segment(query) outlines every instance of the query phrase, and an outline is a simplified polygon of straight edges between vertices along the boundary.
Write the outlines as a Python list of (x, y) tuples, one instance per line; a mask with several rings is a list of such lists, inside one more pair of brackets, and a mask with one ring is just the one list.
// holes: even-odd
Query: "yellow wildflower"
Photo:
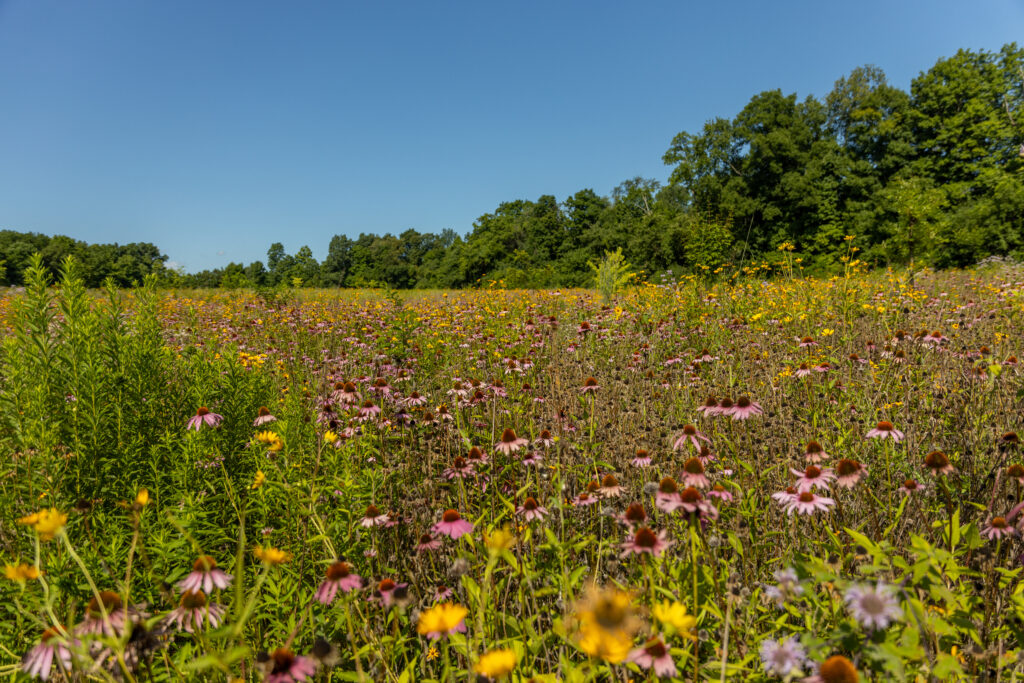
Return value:
[(654, 617), (663, 624), (671, 626), (678, 632), (682, 634), (689, 635), (691, 630), (695, 627), (696, 623), (695, 617), (687, 613), (686, 606), (678, 602), (663, 602), (655, 606), (652, 611)]
[(145, 488), (143, 488), (138, 491), (134, 504), (134, 507), (138, 510), (149, 504), (150, 498), (149, 491)]
[(5, 576), (8, 580), (15, 581), (23, 584), (28, 580), (34, 580), (38, 579), (41, 573), (37, 567), (21, 563), (17, 565), (5, 564)]
[(630, 652), (634, 636), (644, 623), (636, 615), (632, 596), (628, 593), (612, 588), (600, 588), (591, 585), (586, 596), (577, 604), (575, 616), (578, 622), (578, 647), (586, 654), (613, 663), (622, 662)]
[(516, 665), (517, 658), (514, 652), (510, 649), (496, 649), (488, 652), (480, 656), (479, 660), (474, 666), (474, 672), (492, 679), (497, 679), (506, 675), (512, 671)]
[(416, 628), (420, 634), (433, 638), (437, 638), (443, 635), (451, 634), (457, 630), (465, 630), (463, 621), (468, 612), (466, 608), (458, 604), (446, 602), (438, 604), (421, 614)]
[(438, 650), (434, 646), (430, 646), (426, 654), (426, 661), (432, 661), (438, 658), (439, 654)]
[(271, 565), (278, 565), (286, 563), (292, 559), (291, 553), (272, 547), (265, 548), (261, 546), (257, 545), (254, 551), (256, 557), (266, 564)]
[(61, 513), (55, 508), (41, 510), (25, 517), (18, 519), (19, 523), (33, 527), (41, 540), (48, 541), (52, 539), (65, 526), (67, 519), (67, 515)]
[(488, 534), (485, 539), (485, 544), (492, 554), (496, 555), (513, 547), (516, 541), (516, 537), (510, 530), (507, 525), (499, 529), (495, 530)]
[(324, 443), (328, 443), (332, 444), (337, 441), (339, 437), (334, 431), (328, 430), (323, 435), (323, 439)]
[(254, 490), (261, 487), (265, 484), (266, 480), (265, 474), (260, 469), (255, 474), (253, 483), (250, 488)]

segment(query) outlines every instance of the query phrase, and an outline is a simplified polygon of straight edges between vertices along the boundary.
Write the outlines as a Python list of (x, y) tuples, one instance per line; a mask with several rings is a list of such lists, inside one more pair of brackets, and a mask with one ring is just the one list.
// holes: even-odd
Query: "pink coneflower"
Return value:
[(806, 348), (818, 345), (817, 342), (812, 338), (814, 337), (806, 336), (799, 339), (799, 348)]
[(358, 390), (355, 384), (350, 381), (335, 383), (333, 391), (331, 395), (332, 400), (338, 401), (347, 405), (352, 405), (358, 402), (360, 397)]
[(645, 526), (638, 529), (631, 539), (622, 544), (622, 556), (626, 556), (630, 554), (642, 554), (646, 553), (656, 557), (660, 556), (663, 551), (673, 543), (672, 541), (667, 538), (667, 533), (664, 529), (656, 533), (648, 527)]
[(329, 604), (334, 601), (339, 589), (344, 593), (360, 588), (362, 584), (360, 576), (352, 571), (352, 566), (346, 562), (340, 560), (333, 563), (327, 568), (325, 580), (320, 584), (314, 598), (322, 604)]
[(378, 600), (386, 607), (390, 606), (397, 600), (399, 596), (405, 594), (408, 584), (406, 583), (397, 583), (391, 579), (387, 578), (380, 581), (377, 586), (372, 597)]
[(1024, 465), (1016, 463), (1006, 467), (1006, 472), (1007, 476), (1016, 480), (1020, 484), (1024, 485)]
[(500, 452), (507, 455), (517, 451), (521, 448), (528, 445), (528, 440), (517, 436), (514, 430), (510, 428), (506, 428), (503, 432), (500, 441), (495, 444), (495, 449)]
[(377, 377), (371, 385), (370, 388), (373, 392), (382, 395), (388, 395), (391, 393), (392, 389), (387, 380), (382, 377)]
[(431, 534), (421, 534), (419, 541), (415, 547), (416, 551), (419, 553), (435, 550), (441, 547), (441, 540), (437, 537)]
[(659, 484), (655, 504), (658, 509), (667, 513), (671, 513), (682, 506), (682, 502), (677, 483), (672, 477), (664, 477)]
[(545, 447), (551, 447), (554, 443), (554, 439), (551, 434), (549, 430), (545, 429), (540, 432), (538, 437), (535, 441), (535, 443), (542, 445)]
[(851, 353), (847, 359), (853, 364), (858, 364), (862, 365), (868, 363), (868, 360), (860, 357), (855, 353)]
[(454, 417), (446, 404), (442, 404), (437, 407), (436, 413), (439, 419), (443, 422), (450, 422), (454, 421)]
[(572, 503), (574, 506), (581, 507), (588, 506), (599, 502), (599, 499), (587, 492), (582, 492), (574, 499)]
[(631, 529), (637, 525), (645, 523), (647, 519), (646, 511), (641, 503), (631, 503), (623, 514), (618, 517), (619, 521)]
[(435, 524), (432, 528), (435, 533), (446, 535), (453, 539), (457, 539), (466, 534), (471, 532), (473, 527), (472, 523), (462, 518), (459, 512), (454, 509), (448, 509), (443, 514), (442, 521)]
[(617, 497), (621, 495), (623, 488), (615, 477), (611, 474), (607, 474), (601, 479), (600, 486), (598, 493), (603, 497), (608, 498)]
[(796, 377), (801, 378), (809, 376), (812, 372), (808, 364), (805, 362), (800, 364), (798, 368), (794, 373)]
[(830, 363), (824, 362), (814, 367), (814, 372), (821, 373), (827, 373), (833, 369)]
[(23, 655), (21, 666), (21, 671), (32, 677), (38, 676), (42, 681), (49, 680), (54, 664), (56, 664), (59, 672), (64, 673), (70, 672), (72, 661), (72, 654), (68, 644), (77, 645), (77, 641), (69, 641), (67, 631), (61, 627), (52, 627), (44, 630), (39, 643)]
[(472, 464), (463, 457), (459, 456), (453, 460), (451, 467), (445, 469), (443, 473), (446, 479), (463, 479), (471, 476), (474, 472), (474, 468)]
[(817, 495), (809, 491), (805, 491), (797, 494), (795, 498), (789, 503), (786, 509), (787, 513), (791, 515), (795, 512), (800, 514), (807, 515), (813, 514), (814, 512), (826, 510), (835, 504), (834, 499)]
[(763, 410), (759, 404), (751, 401), (748, 397), (744, 395), (739, 398), (735, 405), (727, 414), (731, 416), (733, 420), (745, 420), (757, 415), (763, 414)]
[(203, 406), (198, 409), (193, 417), (187, 422), (187, 430), (198, 430), (204, 425), (215, 427), (219, 425), (223, 419), (223, 416), (210, 411), (207, 407)]
[(633, 467), (644, 468), (651, 466), (652, 459), (649, 452), (644, 449), (638, 449), (634, 458), (629, 462)]
[(866, 434), (866, 438), (876, 438), (883, 439), (890, 438), (897, 443), (904, 439), (904, 433), (895, 429), (891, 422), (885, 421), (881, 421), (877, 423), (875, 428), (871, 430)]
[(727, 397), (720, 400), (719, 405), (719, 415), (729, 415), (734, 406), (734, 402), (729, 398)]
[(696, 457), (691, 457), (684, 464), (681, 479), (684, 486), (693, 486), (699, 488), (705, 488), (709, 485), (709, 481), (705, 475), (705, 469), (700, 459)]
[(526, 466), (535, 466), (540, 464), (543, 460), (543, 456), (537, 451), (528, 451), (521, 457), (520, 462)]
[(905, 495), (912, 495), (921, 492), (925, 489), (925, 486), (914, 479), (908, 478), (899, 486), (899, 492)]
[(428, 400), (426, 396), (420, 394), (416, 391), (412, 391), (403, 401), (404, 405), (411, 407), (415, 407), (425, 405)]
[(577, 333), (584, 336), (592, 331), (592, 327), (588, 321), (582, 321), (577, 328)]
[(866, 473), (866, 469), (860, 462), (850, 459), (840, 459), (836, 466), (835, 472), (837, 485), (846, 488), (851, 488), (857, 484)]
[(179, 606), (165, 617), (165, 621), (189, 633), (203, 630), (204, 621), (212, 628), (219, 626), (227, 608), (218, 604), (208, 604), (206, 595), (202, 590), (196, 591), (186, 590), (181, 597)]
[(583, 386), (580, 390), (582, 394), (593, 393), (599, 390), (600, 387), (597, 381), (594, 377), (588, 377), (585, 381)]
[(261, 406), (259, 409), (257, 418), (253, 421), (253, 426), (261, 426), (276, 421), (276, 417), (270, 413), (269, 409), (265, 406)]
[(109, 637), (120, 637), (124, 632), (127, 619), (139, 616), (138, 610), (134, 608), (126, 609), (119, 595), (111, 591), (101, 591), (98, 600), (95, 596), (88, 603), (83, 621), (76, 628), (77, 633), (87, 635), (103, 635)]
[(468, 450), (466, 457), (467, 461), (472, 465), (477, 463), (484, 464), (488, 462), (488, 458), (485, 452), (477, 446), (473, 446)]
[(699, 363), (707, 363), (712, 362), (718, 359), (718, 357), (711, 355), (707, 349), (703, 349), (700, 354), (694, 358), (694, 362)]
[(828, 458), (829, 456), (818, 441), (810, 440), (806, 445), (804, 458), (809, 462), (813, 464), (816, 464)]
[(317, 667), (317, 663), (315, 659), (308, 657), (295, 655), (291, 650), (282, 647), (275, 650), (272, 654), (258, 653), (255, 665), (263, 671), (265, 683), (301, 683), (315, 674)]
[(777, 492), (772, 494), (772, 498), (778, 502), (782, 507), (786, 508), (794, 501), (798, 494), (797, 489), (793, 486), (789, 486), (783, 491)]
[(942, 451), (932, 451), (924, 457), (924, 464), (931, 473), (936, 476), (949, 474), (955, 471), (948, 457)]
[(628, 654), (627, 661), (634, 663), (644, 669), (654, 669), (655, 674), (660, 677), (677, 677), (678, 671), (671, 657), (668, 647), (660, 637), (654, 637), (646, 642), (643, 647), (634, 649)]
[(844, 598), (851, 613), (861, 626), (870, 629), (885, 629), (894, 621), (903, 616), (898, 603), (893, 594), (893, 589), (879, 580), (875, 586), (865, 585), (855, 585), (850, 587), (845, 594)]
[(707, 445), (702, 445), (699, 450), (697, 457), (703, 465), (707, 466), (711, 462), (715, 461), (717, 458)]
[(702, 413), (706, 417), (713, 417), (720, 414), (720, 408), (717, 399), (712, 395), (710, 395), (702, 406), (698, 407), (697, 411)]
[(452, 589), (445, 585), (440, 584), (435, 588), (434, 595), (434, 600), (437, 602), (443, 602), (453, 595)]
[(230, 586), (233, 577), (219, 569), (215, 560), (209, 556), (201, 556), (193, 563), (193, 571), (177, 584), (182, 591), (192, 591), (201, 590), (207, 594), (212, 592), (215, 587), (223, 590)]
[(363, 517), (360, 522), (361, 526), (368, 528), (385, 524), (390, 520), (387, 514), (380, 511), (376, 506), (371, 504), (366, 509)]
[(381, 411), (380, 407), (374, 404), (373, 400), (367, 399), (363, 403), (359, 409), (355, 419), (360, 422), (364, 422), (372, 419), (379, 415)]
[(532, 497), (527, 497), (524, 501), (522, 505), (517, 508), (516, 513), (524, 517), (526, 521), (541, 520), (548, 514), (546, 508), (540, 506), (537, 500)]
[(691, 424), (687, 424), (683, 426), (682, 433), (673, 444), (673, 450), (681, 450), (688, 442), (692, 444), (694, 448), (699, 449), (701, 445), (700, 440), (710, 444), (710, 439), (697, 430), (695, 426)]
[(720, 484), (715, 484), (708, 493), (708, 497), (717, 498), (725, 502), (731, 502), (734, 498), (734, 494), (726, 489)]
[(794, 485), (799, 492), (810, 491), (816, 488), (827, 490), (830, 482), (834, 480), (835, 476), (832, 470), (828, 468), (821, 468), (815, 465), (810, 465), (802, 471), (791, 468), (791, 473), (798, 478)]
[(716, 519), (719, 511), (709, 502), (704, 497), (697, 488), (691, 486), (684, 489), (679, 493), (680, 507), (687, 513), (692, 515), (703, 516), (712, 519)]
[(986, 527), (982, 530), (981, 535), (985, 536), (991, 540), (995, 540), (1016, 535), (1017, 531), (1014, 527), (1008, 524), (1006, 518), (998, 516), (992, 518), (988, 523)]

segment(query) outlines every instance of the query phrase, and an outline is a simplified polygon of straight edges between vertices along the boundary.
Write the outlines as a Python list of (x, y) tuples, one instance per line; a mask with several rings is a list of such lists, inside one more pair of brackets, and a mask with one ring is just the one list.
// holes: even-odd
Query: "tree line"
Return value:
[(397, 288), (458, 288), (499, 281), (510, 287), (576, 286), (590, 281), (588, 263), (619, 247), (632, 266), (650, 279), (660, 272), (713, 274), (772, 267), (784, 258), (812, 272), (832, 272), (854, 257), (869, 265), (960, 267), (994, 256), (1024, 256), (1024, 51), (1012, 42), (996, 52), (961, 50), (913, 78), (909, 93), (890, 84), (881, 68), (865, 65), (840, 78), (823, 100), (770, 90), (754, 95), (738, 115), (710, 120), (700, 130), (676, 134), (662, 158), (671, 171), (667, 184), (639, 176), (622, 182), (606, 197), (586, 188), (560, 201), (551, 195), (505, 202), (476, 220), (465, 236), (447, 228), (438, 235), (410, 229), (397, 235), (332, 236), (324, 261), (317, 261), (308, 245), (289, 255), (280, 242), (270, 246), (265, 260), (188, 274), (165, 268), (166, 259), (153, 244), (89, 245), (67, 237), (0, 231), (0, 255), (7, 284), (18, 284), (29, 255), (38, 250), (51, 270), (69, 253), (81, 260), (88, 285), (96, 285), (108, 276), (125, 285), (151, 272), (170, 285), (195, 287), (386, 286)]

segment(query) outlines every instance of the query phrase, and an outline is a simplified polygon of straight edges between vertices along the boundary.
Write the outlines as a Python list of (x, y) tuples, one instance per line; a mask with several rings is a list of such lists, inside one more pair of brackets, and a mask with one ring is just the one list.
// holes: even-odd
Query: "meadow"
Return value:
[(590, 291), (244, 291), (86, 290), (69, 261), (60, 282), (51, 285), (38, 261), (0, 302), (3, 338), (0, 372), (0, 547), (7, 577), (0, 587), (0, 675), (49, 680), (514, 681), (1010, 681), (1024, 679), (1021, 517), (1022, 328), (1024, 269), (1005, 266), (967, 271), (855, 273), (822, 280), (791, 275), (711, 283), (695, 278), (631, 287), (609, 302)]

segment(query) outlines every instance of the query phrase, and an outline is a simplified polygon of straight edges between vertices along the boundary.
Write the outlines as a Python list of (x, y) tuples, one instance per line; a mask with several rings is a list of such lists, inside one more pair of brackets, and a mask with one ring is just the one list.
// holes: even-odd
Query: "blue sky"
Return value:
[(836, 79), (862, 64), (877, 64), (900, 87), (958, 47), (993, 50), (1024, 35), (1024, 3), (1009, 0), (901, 2), (531, 2), (281, 2), (209, 0), (0, 0), (0, 228), (65, 234), (91, 242), (151, 241), (188, 271), (263, 258), (271, 241), (282, 241), (290, 254), (306, 243), (322, 258), (331, 235), (452, 229), (465, 234), (476, 218), (506, 200), (555, 194), (559, 199), (588, 186), (603, 194), (630, 176), (668, 178), (660, 157), (679, 130), (697, 131), (709, 117), (735, 115), (754, 93), (770, 89), (825, 96)]

